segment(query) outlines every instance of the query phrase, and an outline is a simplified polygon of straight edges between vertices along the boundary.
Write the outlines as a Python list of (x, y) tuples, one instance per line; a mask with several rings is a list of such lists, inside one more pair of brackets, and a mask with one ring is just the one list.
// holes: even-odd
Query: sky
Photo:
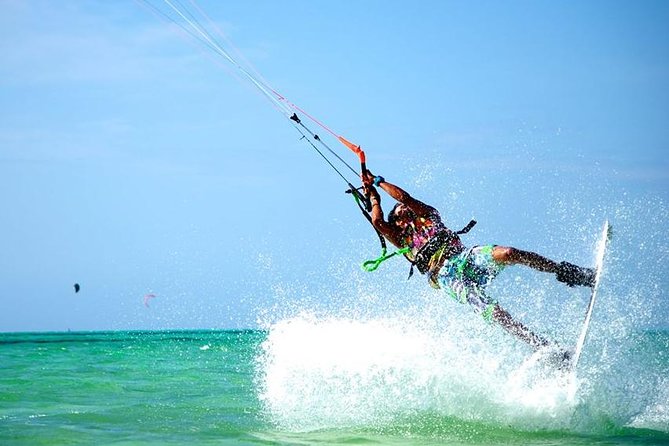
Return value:
[[(406, 282), (407, 263), (389, 260), (378, 273), (360, 272), (360, 263), (379, 254), (378, 240), (345, 191), (347, 185), (300, 137), (291, 124), (235, 68), (203, 49), (140, 2), (0, 0), (0, 231), (0, 331), (208, 328), (257, 328), (276, 308), (310, 304), (328, 307), (370, 302), (369, 295), (400, 302), (428, 290), (420, 278)], [(644, 312), (640, 324), (669, 327), (666, 304), (669, 215), (669, 4), (661, 1), (508, 1), (341, 2), (273, 1), (236, 2), (199, 0), (198, 5), (272, 87), (331, 128), (366, 149), (369, 168), (441, 210), (447, 224), (458, 229), (474, 217), (480, 222), (464, 242), (509, 244), (585, 265), (592, 260), (593, 244), (604, 219), (610, 219), (621, 237), (612, 245), (610, 297), (628, 310)], [(543, 288), (547, 282), (515, 268), (501, 288), (511, 288), (518, 277)], [(356, 157), (333, 139), (327, 143), (355, 167)], [(523, 299), (511, 299), (510, 307), (523, 308)], [(156, 294), (146, 308), (143, 295)]]

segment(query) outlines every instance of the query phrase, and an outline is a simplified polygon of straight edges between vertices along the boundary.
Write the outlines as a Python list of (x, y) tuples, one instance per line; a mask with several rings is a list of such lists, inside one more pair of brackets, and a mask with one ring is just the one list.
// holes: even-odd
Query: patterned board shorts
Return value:
[(438, 275), (438, 281), (441, 286), (452, 298), (461, 303), (467, 303), (473, 306), (476, 312), (482, 314), (485, 319), (490, 320), (496, 302), (485, 294), (485, 287), (503, 270), (505, 265), (494, 260), (492, 256), (492, 252), (495, 245), (474, 246), (449, 259), (443, 266)]

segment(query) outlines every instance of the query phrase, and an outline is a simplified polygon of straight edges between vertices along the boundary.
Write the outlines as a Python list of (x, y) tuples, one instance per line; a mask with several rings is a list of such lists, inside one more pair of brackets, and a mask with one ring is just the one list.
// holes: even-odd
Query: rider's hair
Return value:
[[(388, 215), (387, 219), (389, 224), (394, 225), (396, 224), (396, 215), (395, 213), (398, 207), (402, 205), (402, 203), (396, 203), (391, 210)], [(408, 209), (406, 210), (412, 214), (414, 212)]]

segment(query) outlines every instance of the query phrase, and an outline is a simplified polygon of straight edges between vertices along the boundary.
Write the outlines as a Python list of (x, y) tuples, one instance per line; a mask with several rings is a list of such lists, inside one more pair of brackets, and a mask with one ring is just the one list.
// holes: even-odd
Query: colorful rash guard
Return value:
[(407, 257), (411, 260), (421, 273), (427, 273), (434, 261), (435, 256), (448, 258), (463, 251), (464, 247), (462, 244), (458, 235), (443, 225), (438, 214), (434, 214), (430, 216), (417, 218), (413, 221), (406, 224), (402, 236), (403, 244), (411, 249), (411, 253)]
[(415, 258), (416, 254), (441, 230), (445, 228), (439, 219), (421, 217), (406, 225), (403, 234), (403, 240), (406, 246), (411, 247), (412, 258)]

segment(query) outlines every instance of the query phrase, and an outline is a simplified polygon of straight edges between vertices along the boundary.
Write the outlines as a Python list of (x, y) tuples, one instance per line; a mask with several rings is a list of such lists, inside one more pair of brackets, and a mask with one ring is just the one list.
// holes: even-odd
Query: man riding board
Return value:
[[(594, 269), (581, 267), (567, 262), (556, 262), (533, 252), (497, 245), (482, 245), (466, 248), (462, 243), (458, 234), (466, 231), (455, 232), (444, 225), (438, 212), (435, 208), (416, 199), (399, 187), (366, 170), (362, 176), (365, 193), (371, 204), (371, 221), (375, 228), (396, 247), (411, 249), (405, 256), (412, 264), (412, 273), (414, 267), (427, 276), (429, 284), (435, 288), (442, 288), (453, 298), (461, 303), (468, 303), (486, 319), (497, 322), (507, 331), (537, 349), (551, 345), (549, 341), (533, 332), (516, 320), (495, 301), (486, 295), (485, 288), (507, 265), (522, 264), (540, 271), (556, 274), (557, 280), (571, 286), (593, 286), (595, 277)], [(377, 186), (398, 202), (385, 219)]]

